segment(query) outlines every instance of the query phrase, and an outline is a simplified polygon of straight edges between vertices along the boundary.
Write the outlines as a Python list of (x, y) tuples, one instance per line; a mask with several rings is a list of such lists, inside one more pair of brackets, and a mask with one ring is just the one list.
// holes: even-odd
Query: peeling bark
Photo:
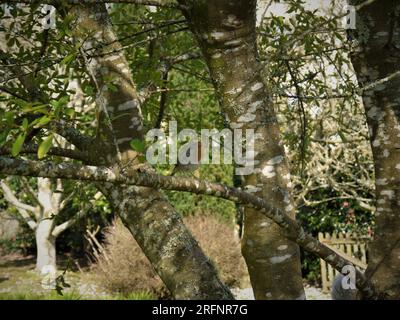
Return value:
[[(360, 86), (369, 88), (363, 92), (363, 100), (370, 133), (370, 139), (375, 165), (376, 205), (374, 239), (369, 248), (369, 263), (366, 275), (374, 285), (379, 296), (388, 299), (400, 299), (400, 145), (400, 98), (399, 94), (400, 84), (400, 76), (390, 77), (396, 72), (400, 62), (399, 50), (400, 46), (400, 31), (399, 20), (400, 6), (395, 1), (387, 0), (380, 0), (358, 11), (357, 20), (357, 29), (354, 35), (358, 45), (352, 55), (352, 61)], [(388, 77), (389, 81), (378, 81)]]
[[(226, 0), (210, 1), (201, 1), (181, 0), (184, 13), (205, 57), (221, 106), (231, 129), (255, 129), (255, 173), (244, 177), (244, 188), (265, 199), (273, 206), (282, 210), (294, 220), (295, 212), (291, 191), (290, 176), (273, 104), (268, 91), (262, 79), (256, 44), (256, 1), (230, 1)], [(246, 261), (256, 299), (306, 299), (302, 283), (299, 248), (295, 243), (287, 239), (275, 223), (256, 210), (246, 207), (245, 212), (242, 251)]]

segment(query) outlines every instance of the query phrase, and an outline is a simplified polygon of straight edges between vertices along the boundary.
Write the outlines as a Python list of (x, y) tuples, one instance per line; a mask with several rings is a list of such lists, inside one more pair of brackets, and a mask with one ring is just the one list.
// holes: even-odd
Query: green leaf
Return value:
[(82, 89), (85, 94), (89, 96), (92, 96), (93, 95), (95, 91), (93, 87), (91, 85), (87, 84), (83, 86), (82, 85)]
[(51, 101), (50, 99), (50, 105), (51, 105), (56, 108), (60, 105), (59, 104), (58, 100), (56, 100), (52, 99)]
[(72, 108), (66, 108), (65, 110), (65, 114), (71, 118), (73, 118), (75, 115), (75, 110)]
[(47, 116), (44, 116), (40, 118), (35, 120), (35, 121), (30, 124), (35, 128), (39, 128), (46, 125), (47, 124), (52, 120)]
[(22, 110), (28, 109), (32, 107), (33, 103), (32, 102), (28, 102), (21, 99), (13, 99), (11, 100), (10, 101), (10, 102), (15, 104), (17, 106), (22, 108)]
[(62, 65), (67, 65), (71, 63), (76, 57), (76, 53), (73, 53), (68, 55), (59, 63)]
[(25, 133), (21, 133), (14, 142), (12, 146), (11, 154), (15, 157), (19, 154), (21, 150), (26, 137), (26, 135)]
[(10, 130), (8, 129), (9, 130), (5, 130), (0, 133), (0, 147), (4, 145), (7, 140), (8, 135)]
[(65, 95), (61, 97), (58, 101), (61, 106), (63, 106), (67, 105), (70, 99), (71, 98), (67, 95)]
[(140, 153), (144, 153), (146, 149), (145, 146), (144, 142), (138, 139), (133, 139), (130, 143), (132, 149)]
[(38, 151), (38, 158), (40, 159), (44, 158), (52, 146), (53, 140), (53, 135), (51, 135), (44, 139), (39, 146)]
[(29, 123), (28, 119), (26, 118), (24, 118), (23, 121), (22, 126), (25, 132), (27, 130)]
[(8, 126), (12, 126), (14, 122), (14, 113), (12, 112), (6, 112), (5, 115), (6, 121)]
[(47, 109), (46, 111), (47, 105), (45, 104), (25, 104), (23, 107), (22, 111), (25, 113), (37, 113), (35, 112), (47, 113)]

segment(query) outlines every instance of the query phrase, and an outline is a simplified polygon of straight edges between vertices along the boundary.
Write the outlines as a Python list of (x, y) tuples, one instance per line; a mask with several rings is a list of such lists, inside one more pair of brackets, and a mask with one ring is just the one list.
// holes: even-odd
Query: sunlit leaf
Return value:
[(38, 151), (38, 158), (40, 159), (44, 158), (52, 146), (53, 142), (53, 135), (51, 135), (44, 139), (39, 146)]
[(11, 154), (15, 157), (19, 154), (21, 150), (26, 137), (26, 135), (25, 133), (21, 133), (14, 142), (12, 146)]

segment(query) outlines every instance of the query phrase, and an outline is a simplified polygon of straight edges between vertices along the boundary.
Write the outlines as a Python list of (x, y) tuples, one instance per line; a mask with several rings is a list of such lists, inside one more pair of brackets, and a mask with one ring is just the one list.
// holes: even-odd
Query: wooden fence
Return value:
[[(319, 241), (323, 243), (342, 256), (351, 262), (361, 270), (365, 270), (367, 266), (367, 239), (358, 237), (357, 235), (338, 233), (340, 234), (319, 233), (318, 236)], [(321, 258), (320, 263), (323, 292), (329, 292), (333, 281), (338, 272), (323, 260)]]

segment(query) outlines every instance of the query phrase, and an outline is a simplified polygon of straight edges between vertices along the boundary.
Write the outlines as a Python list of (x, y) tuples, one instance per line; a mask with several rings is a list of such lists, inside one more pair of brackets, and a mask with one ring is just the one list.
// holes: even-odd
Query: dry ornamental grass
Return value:
[[(127, 228), (125, 228), (120, 220), (116, 220), (105, 232), (105, 241), (102, 248), (97, 248), (98, 253), (92, 267), (100, 286), (113, 293), (119, 293), (128, 294), (134, 292), (147, 292), (159, 298), (165, 298), (169, 296), (167, 290)], [(239, 287), (248, 282), (248, 273), (240, 249), (240, 240), (235, 236), (233, 226), (223, 222), (212, 216), (195, 216), (184, 218), (185, 223), (208, 256), (217, 268), (223, 281), (230, 287)]]

